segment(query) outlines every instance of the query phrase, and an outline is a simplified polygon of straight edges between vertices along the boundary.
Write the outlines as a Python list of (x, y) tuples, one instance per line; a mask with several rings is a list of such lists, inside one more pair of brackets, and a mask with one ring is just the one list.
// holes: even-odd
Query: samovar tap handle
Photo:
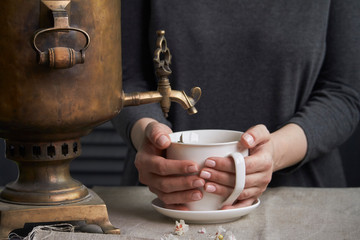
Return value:
[(191, 94), (189, 97), (184, 91), (172, 90), (170, 85), (169, 76), (172, 72), (170, 68), (171, 60), (171, 56), (165, 37), (165, 30), (160, 30), (156, 32), (158, 36), (156, 43), (157, 48), (154, 53), (154, 57), (155, 73), (158, 79), (158, 86), (157, 91), (145, 92), (129, 93), (131, 94), (125, 93), (123, 95), (123, 106), (134, 106), (144, 104), (159, 102), (165, 117), (168, 117), (168, 115), (172, 101), (180, 104), (189, 114), (193, 114), (197, 113), (197, 108), (196, 110), (195, 105), (201, 96), (201, 90), (198, 86), (191, 89)]

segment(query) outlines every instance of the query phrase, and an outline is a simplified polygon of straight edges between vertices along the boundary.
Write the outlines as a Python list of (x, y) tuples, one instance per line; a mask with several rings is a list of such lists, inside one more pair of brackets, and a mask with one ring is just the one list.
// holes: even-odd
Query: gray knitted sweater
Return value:
[[(144, 117), (151, 117), (170, 125), (174, 131), (192, 129), (231, 129), (243, 131), (256, 124), (264, 124), (271, 132), (288, 123), (295, 123), (302, 127), (307, 137), (308, 149), (305, 159), (295, 166), (274, 173), (270, 186), (300, 186), (341, 187), (346, 185), (341, 161), (337, 147), (349, 137), (356, 127), (359, 120), (360, 109), (360, 0), (226, 0), (222, 1), (214, 0), (123, 0), (122, 12), (123, 16), (123, 88), (125, 92), (156, 90), (156, 80), (153, 73), (152, 56), (155, 46), (156, 30), (163, 29), (173, 58), (171, 68), (173, 73), (170, 77), (172, 88), (187, 91), (194, 86), (201, 87), (203, 94), (196, 106), (198, 113), (190, 116), (177, 104), (173, 103), (168, 120), (164, 118), (158, 104), (152, 104), (136, 107), (125, 108), (113, 121), (114, 125), (127, 140), (132, 126), (137, 119)], [(127, 184), (135, 184), (137, 177), (133, 162), (134, 151), (129, 157)]]

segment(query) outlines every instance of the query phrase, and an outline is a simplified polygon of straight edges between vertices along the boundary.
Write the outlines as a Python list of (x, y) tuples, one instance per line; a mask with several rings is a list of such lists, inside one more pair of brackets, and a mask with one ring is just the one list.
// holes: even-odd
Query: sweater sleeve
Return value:
[(291, 169), (296, 169), (306, 162), (334, 149), (344, 142), (352, 133), (356, 128), (359, 121), (360, 109), (360, 20), (360, 1), (356, 0), (336, 0), (331, 2), (326, 41), (326, 54), (323, 65), (316, 84), (310, 97), (304, 106), (295, 115), (290, 121), (297, 124), (302, 127), (307, 137), (308, 147), (307, 153), (303, 161)]
[[(148, 1), (136, 0), (127, 0), (122, 2), (122, 47), (123, 89), (125, 93), (151, 91), (156, 90), (157, 86), (153, 67), (151, 50), (149, 49), (148, 42), (148, 25), (149, 11)], [(135, 122), (140, 119), (146, 117), (153, 118), (158, 121), (168, 125), (170, 124), (163, 115), (162, 111), (158, 103), (137, 106), (125, 107), (112, 121), (113, 124), (118, 133), (122, 136), (129, 146), (132, 146), (130, 136), (131, 130)], [(154, 46), (155, 44), (156, 37), (154, 32)]]

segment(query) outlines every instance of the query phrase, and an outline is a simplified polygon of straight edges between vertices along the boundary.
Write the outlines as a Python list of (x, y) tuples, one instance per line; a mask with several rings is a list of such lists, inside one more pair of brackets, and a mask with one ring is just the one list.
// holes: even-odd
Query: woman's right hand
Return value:
[(190, 174), (193, 173), (198, 173), (199, 169), (198, 165), (192, 161), (188, 160), (173, 160), (165, 158), (165, 149), (169, 147), (171, 143), (169, 135), (172, 131), (169, 127), (152, 119), (141, 119), (133, 126), (132, 136), (133, 142), (138, 151), (135, 160), (135, 165), (138, 170), (140, 182), (148, 186), (151, 192), (155, 193), (169, 208), (186, 209), (182, 204), (193, 201), (201, 200), (202, 194), (198, 188), (204, 186), (205, 180), (199, 177), (198, 174)]

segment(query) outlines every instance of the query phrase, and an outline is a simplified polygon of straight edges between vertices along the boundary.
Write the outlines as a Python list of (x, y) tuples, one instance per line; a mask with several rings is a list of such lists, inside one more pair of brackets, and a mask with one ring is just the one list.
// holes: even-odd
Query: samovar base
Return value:
[(13, 183), (8, 183), (0, 194), (0, 201), (7, 202), (12, 204), (35, 205), (41, 205), (45, 206), (52, 205), (59, 205), (80, 202), (89, 197), (87, 188), (81, 183), (71, 177), (70, 170), (70, 162), (81, 154), (81, 143), (79, 139), (71, 139), (69, 140), (46, 142), (31, 142), (6, 140), (6, 157), (16, 162), (19, 170), (18, 178)]
[(99, 226), (105, 234), (120, 234), (120, 229), (113, 226), (109, 219), (107, 209), (105, 204), (101, 198), (96, 193), (89, 189), (90, 197), (84, 200), (79, 202), (55, 206), (47, 206), (25, 205), (12, 204), (4, 202), (0, 202), (0, 239), (8, 239), (8, 235), (15, 230), (24, 228), (26, 223), (35, 223), (37, 224), (53, 222), (60, 222), (83, 221), (87, 224), (94, 224)]

